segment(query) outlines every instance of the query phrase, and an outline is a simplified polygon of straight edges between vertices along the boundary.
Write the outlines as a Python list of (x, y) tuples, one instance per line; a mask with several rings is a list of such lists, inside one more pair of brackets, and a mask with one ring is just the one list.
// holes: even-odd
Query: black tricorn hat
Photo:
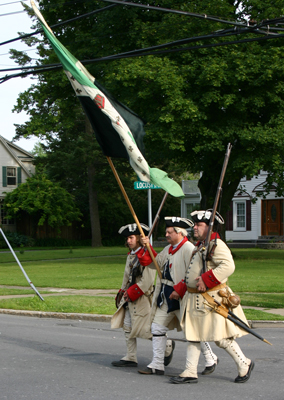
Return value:
[(166, 227), (178, 227), (186, 229), (188, 229), (194, 226), (193, 222), (190, 220), (186, 218), (176, 217), (165, 217)]
[[(195, 211), (190, 214), (192, 218), (192, 219), (195, 223), (202, 222), (206, 223), (208, 226), (209, 224), (212, 212), (212, 209), (206, 209), (208, 210), (203, 210)], [(224, 220), (220, 214), (216, 211), (215, 217), (214, 220), (214, 225), (218, 224), (224, 224)]]
[[(140, 232), (136, 223), (132, 223), (134, 224), (129, 224), (121, 227), (118, 232), (120, 234), (126, 237), (133, 235), (140, 235)], [(141, 227), (145, 235), (148, 235), (150, 229), (147, 225), (140, 223)]]

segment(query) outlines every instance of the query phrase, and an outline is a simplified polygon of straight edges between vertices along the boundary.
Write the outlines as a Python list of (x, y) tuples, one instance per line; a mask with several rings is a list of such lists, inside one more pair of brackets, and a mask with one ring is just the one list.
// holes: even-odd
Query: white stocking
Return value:
[(205, 358), (205, 367), (210, 367), (216, 363), (217, 361), (217, 357), (213, 352), (208, 342), (202, 342), (200, 343), (201, 347), (201, 351), (203, 355)]
[(251, 362), (251, 360), (245, 357), (244, 353), (241, 350), (239, 346), (235, 340), (228, 339), (224, 339), (218, 342), (215, 342), (217, 346), (224, 349), (228, 354), (232, 357), (236, 364), (238, 369), (238, 375), (241, 377), (245, 376), (248, 371), (249, 366)]
[(185, 369), (180, 375), (180, 377), (191, 377), (196, 378), (198, 377), (197, 370), (198, 363), (201, 350), (200, 342), (189, 342), (188, 345), (187, 349), (186, 364)]

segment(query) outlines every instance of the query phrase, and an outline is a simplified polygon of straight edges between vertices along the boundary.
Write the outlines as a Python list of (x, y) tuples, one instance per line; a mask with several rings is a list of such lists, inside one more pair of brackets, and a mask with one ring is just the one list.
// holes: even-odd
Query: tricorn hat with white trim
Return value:
[[(133, 235), (140, 235), (140, 232), (136, 223), (132, 223), (134, 224), (129, 224), (121, 227), (118, 232), (120, 234), (126, 237)], [(147, 225), (140, 223), (141, 227), (145, 235), (148, 235), (150, 229)]]
[[(207, 223), (205, 224), (209, 225), (210, 219), (212, 213), (212, 209), (206, 209), (208, 210), (203, 210), (195, 211), (190, 214), (192, 218), (195, 223), (202, 222)], [(214, 222), (214, 224), (220, 223), (218, 224), (224, 224), (224, 220), (222, 216), (216, 211)]]
[(176, 217), (165, 217), (166, 227), (178, 227), (186, 229), (188, 229), (194, 226), (193, 222), (190, 220), (186, 218)]

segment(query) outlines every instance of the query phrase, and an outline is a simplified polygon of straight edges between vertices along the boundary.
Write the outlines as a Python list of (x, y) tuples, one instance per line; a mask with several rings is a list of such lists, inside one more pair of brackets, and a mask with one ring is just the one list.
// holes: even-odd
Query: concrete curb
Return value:
[(248, 320), (250, 327), (254, 329), (255, 328), (284, 328), (284, 321), (256, 321)]
[[(87, 314), (73, 313), (44, 312), (38, 311), (17, 310), (5, 309), (0, 309), (0, 314), (6, 314), (20, 316), (25, 316), (41, 318), (55, 318), (60, 319), (81, 320), (101, 322), (111, 322), (112, 315)], [(284, 328), (284, 321), (256, 321), (248, 320), (249, 324), (252, 329), (259, 328)]]
[(46, 312), (36, 311), (18, 310), (4, 309), (0, 309), (0, 314), (6, 314), (20, 316), (25, 316), (43, 318), (54, 318), (61, 319), (84, 320), (93, 321), (106, 322), (110, 322), (112, 316), (110, 315), (89, 314), (71, 313)]

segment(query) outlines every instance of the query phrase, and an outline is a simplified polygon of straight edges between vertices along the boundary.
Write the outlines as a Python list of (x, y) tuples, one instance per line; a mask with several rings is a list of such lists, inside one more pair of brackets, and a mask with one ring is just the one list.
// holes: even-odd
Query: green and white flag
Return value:
[(141, 181), (145, 181), (161, 187), (170, 194), (176, 197), (185, 197), (182, 188), (176, 182), (169, 178), (166, 172), (156, 168), (151, 168), (148, 164), (143, 155), (143, 138), (145, 134), (142, 120), (135, 113), (112, 97), (95, 79), (88, 71), (57, 39), (47, 24), (39, 10), (36, 7), (33, 1), (31, 1), (32, 6), (36, 15), (40, 22), (46, 35), (58, 57), (71, 84), (87, 115), (94, 130), (97, 139), (104, 154), (109, 157), (120, 157), (129, 159), (130, 164)]

